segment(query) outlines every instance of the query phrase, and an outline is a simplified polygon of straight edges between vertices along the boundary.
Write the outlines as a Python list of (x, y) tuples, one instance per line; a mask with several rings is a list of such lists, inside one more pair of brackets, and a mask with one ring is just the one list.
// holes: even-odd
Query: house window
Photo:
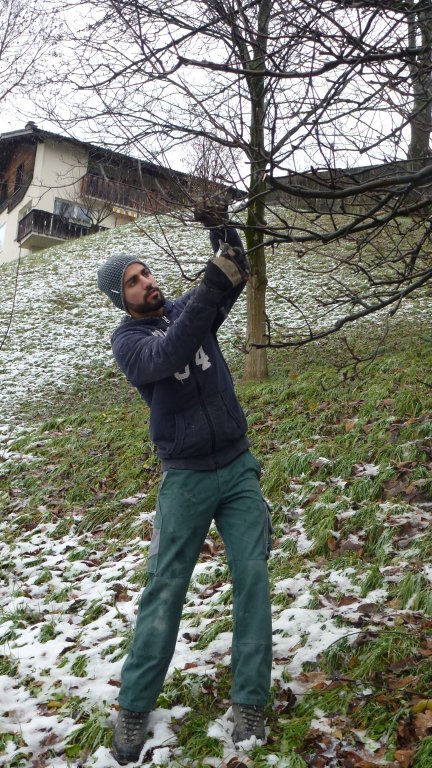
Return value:
[(8, 185), (6, 179), (4, 179), (0, 181), (0, 204), (4, 202), (7, 198)]
[(17, 192), (22, 187), (24, 179), (24, 163), (20, 163), (17, 167), (16, 170), (14, 192)]
[(31, 199), (26, 205), (21, 208), (18, 215), (18, 221), (20, 221), (31, 211), (33, 206), (32, 201)]
[(87, 208), (83, 205), (69, 201), (56, 198), (54, 205), (54, 214), (58, 215), (67, 220), (90, 226), (92, 222)]

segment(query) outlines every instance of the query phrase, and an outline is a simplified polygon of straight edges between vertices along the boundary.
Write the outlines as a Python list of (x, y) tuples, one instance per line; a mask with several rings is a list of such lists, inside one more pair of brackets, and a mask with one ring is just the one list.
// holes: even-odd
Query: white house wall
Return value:
[[(80, 181), (87, 171), (87, 163), (88, 153), (82, 148), (60, 142), (47, 141), (38, 145), (36, 156), (33, 180), (28, 191), (28, 197), (32, 199), (34, 208), (50, 212), (54, 212), (54, 202), (56, 197), (71, 201), (76, 200), (80, 194)], [(20, 207), (23, 208), (24, 200)]]
[[(20, 247), (16, 240), (19, 222), (27, 210), (33, 208), (53, 213), (56, 198), (73, 201), (79, 201), (82, 177), (86, 174), (88, 165), (88, 153), (86, 149), (62, 142), (46, 141), (37, 145), (33, 177), (32, 181), (23, 199), (10, 213), (6, 210), (0, 214), (0, 264), (15, 260), (19, 257)], [(102, 222), (103, 226), (110, 228), (126, 223), (131, 219), (118, 214), (111, 214)], [(21, 255), (29, 254), (29, 249), (21, 247)]]

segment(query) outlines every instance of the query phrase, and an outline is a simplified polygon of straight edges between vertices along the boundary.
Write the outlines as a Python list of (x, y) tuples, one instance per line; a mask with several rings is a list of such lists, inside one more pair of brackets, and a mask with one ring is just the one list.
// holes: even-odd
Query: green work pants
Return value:
[(123, 708), (135, 711), (150, 711), (154, 706), (162, 687), (174, 650), (185, 597), (193, 570), (213, 518), (224, 543), (233, 585), (233, 635), (231, 659), (232, 677), (231, 697), (234, 703), (262, 706), (266, 705), (270, 684), (272, 649), (271, 618), (267, 562), (270, 545), (270, 526), (267, 508), (259, 486), (259, 464), (247, 450), (227, 466), (212, 471), (168, 470), (163, 476), (159, 490), (153, 535), (149, 550), (148, 564), (149, 580), (141, 598), (132, 646), (123, 666), (119, 702)]

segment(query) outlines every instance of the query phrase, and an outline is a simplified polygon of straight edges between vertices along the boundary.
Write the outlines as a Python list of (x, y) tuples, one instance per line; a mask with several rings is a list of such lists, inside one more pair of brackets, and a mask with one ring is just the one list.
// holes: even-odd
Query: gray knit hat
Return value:
[(99, 289), (105, 293), (109, 297), (116, 307), (122, 310), (127, 311), (124, 300), (123, 283), (124, 272), (129, 265), (133, 263), (139, 263), (146, 267), (148, 266), (140, 259), (134, 257), (129, 254), (121, 253), (112, 255), (98, 270), (98, 283)]

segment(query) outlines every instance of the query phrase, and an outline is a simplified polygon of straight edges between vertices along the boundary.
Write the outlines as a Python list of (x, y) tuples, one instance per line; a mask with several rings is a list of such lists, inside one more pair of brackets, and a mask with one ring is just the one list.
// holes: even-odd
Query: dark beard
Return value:
[(133, 311), (137, 313), (142, 314), (152, 313), (158, 310), (165, 305), (166, 300), (162, 292), (158, 289), (158, 293), (153, 297), (151, 299), (147, 299), (143, 302), (139, 304), (128, 303), (127, 307), (129, 311)]

